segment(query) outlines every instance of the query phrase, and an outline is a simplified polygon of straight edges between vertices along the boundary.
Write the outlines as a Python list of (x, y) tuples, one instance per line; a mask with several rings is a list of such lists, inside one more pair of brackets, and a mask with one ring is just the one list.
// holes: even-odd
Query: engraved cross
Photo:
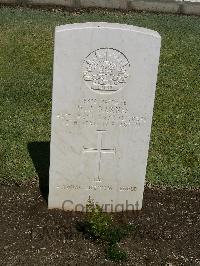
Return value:
[(83, 153), (97, 153), (97, 162), (98, 160), (97, 169), (97, 178), (94, 180), (97, 182), (101, 182), (101, 168), (102, 158), (103, 154), (111, 154), (115, 155), (116, 151), (115, 149), (102, 148), (102, 144), (103, 134), (106, 130), (97, 130), (97, 147), (95, 148), (83, 148)]

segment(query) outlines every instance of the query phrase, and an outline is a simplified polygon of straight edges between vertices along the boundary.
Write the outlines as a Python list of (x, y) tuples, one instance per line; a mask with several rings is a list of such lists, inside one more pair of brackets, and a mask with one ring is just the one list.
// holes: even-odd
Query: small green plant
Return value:
[(118, 244), (122, 238), (126, 236), (127, 234), (133, 230), (133, 226), (127, 225), (119, 227), (115, 226), (114, 222), (112, 217), (106, 213), (104, 213), (102, 209), (99, 205), (94, 203), (94, 201), (89, 198), (87, 206), (87, 210), (85, 222), (82, 225), (82, 231), (94, 239), (99, 239), (105, 242), (106, 242), (107, 246), (106, 251), (106, 258), (116, 262), (127, 260), (127, 256), (126, 252), (120, 249), (118, 245)]
[(86, 219), (87, 229), (90, 234), (93, 238), (97, 238), (106, 239), (109, 231), (112, 226), (113, 220), (112, 222), (112, 217), (107, 215), (104, 213), (103, 212), (101, 207), (89, 198), (88, 203), (86, 207), (87, 208)]
[(106, 250), (106, 258), (111, 260), (115, 262), (124, 261), (128, 260), (127, 259), (127, 253), (119, 248), (116, 242), (115, 244), (109, 245), (107, 249)]

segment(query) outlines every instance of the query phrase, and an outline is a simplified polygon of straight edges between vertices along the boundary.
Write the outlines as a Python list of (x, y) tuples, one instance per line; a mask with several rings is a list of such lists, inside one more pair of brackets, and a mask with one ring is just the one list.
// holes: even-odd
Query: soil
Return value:
[[(65, 212), (61, 210), (48, 210), (46, 202), (42, 196), (38, 184), (32, 183), (20, 186), (1, 185), (0, 190), (1, 206), (0, 204), (1, 218), (1, 224), (0, 261), (0, 265), (117, 265), (105, 258), (104, 244), (88, 238), (76, 229), (76, 224), (84, 219), (84, 214), (71, 212)], [(114, 218), (118, 224), (136, 224), (136, 230), (120, 242), (120, 247), (128, 253), (128, 261), (120, 264), (137, 266), (150, 265), (164, 265), (168, 266), (181, 265), (200, 265), (200, 191), (198, 190), (163, 188), (150, 188), (146, 187), (144, 195), (143, 209), (139, 212), (127, 212), (116, 214)]]

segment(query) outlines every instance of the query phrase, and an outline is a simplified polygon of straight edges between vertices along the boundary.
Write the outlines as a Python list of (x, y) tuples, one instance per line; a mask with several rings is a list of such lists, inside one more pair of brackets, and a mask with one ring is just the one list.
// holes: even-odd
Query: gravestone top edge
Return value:
[(69, 24), (57, 26), (55, 30), (56, 32), (57, 33), (70, 30), (74, 30), (87, 29), (91, 28), (94, 29), (96, 28), (101, 29), (122, 30), (127, 31), (125, 30), (137, 32), (141, 34), (150, 35), (157, 38), (161, 39), (161, 37), (159, 33), (153, 30), (148, 29), (141, 27), (124, 24), (115, 23), (99, 22), (87, 22), (85, 23), (79, 23)]

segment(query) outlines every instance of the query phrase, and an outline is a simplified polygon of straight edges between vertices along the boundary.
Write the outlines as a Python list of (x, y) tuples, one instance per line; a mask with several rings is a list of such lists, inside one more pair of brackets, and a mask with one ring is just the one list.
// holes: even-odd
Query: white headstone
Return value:
[(85, 207), (88, 202), (89, 197), (103, 207), (104, 211), (117, 211), (137, 209), (141, 209), (142, 203), (148, 152), (156, 84), (160, 47), (160, 36), (157, 32), (142, 28), (126, 25), (103, 23), (84, 23), (56, 27), (55, 38), (53, 89), (52, 122), (50, 160), (49, 208), (62, 208), (66, 210), (85, 211)]

